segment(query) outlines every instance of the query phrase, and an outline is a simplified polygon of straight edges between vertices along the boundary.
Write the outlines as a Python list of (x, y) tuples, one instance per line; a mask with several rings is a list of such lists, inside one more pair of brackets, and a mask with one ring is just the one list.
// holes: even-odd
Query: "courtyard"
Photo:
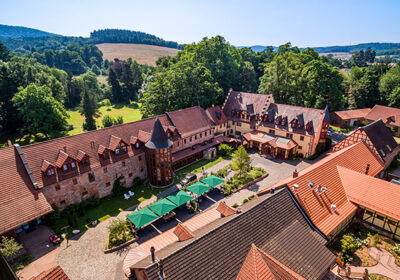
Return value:
[[(72, 280), (77, 279), (123, 279), (123, 274), (121, 264), (128, 250), (176, 226), (178, 221), (183, 222), (197, 215), (197, 212), (190, 214), (186, 208), (179, 208), (175, 210), (176, 215), (175, 218), (167, 222), (160, 220), (141, 229), (138, 233), (139, 238), (138, 242), (132, 244), (118, 251), (104, 255), (105, 246), (108, 233), (107, 227), (114, 219), (125, 219), (129, 214), (133, 213), (135, 203), (141, 202), (136, 198), (145, 197), (139, 190), (138, 197), (134, 196), (132, 201), (128, 200), (120, 200), (124, 203), (123, 207), (118, 207), (118, 202), (113, 203), (113, 208), (103, 206), (101, 207), (107, 210), (111, 217), (100, 223), (96, 226), (85, 231), (62, 243), (56, 254), (49, 254), (42, 257), (37, 261), (44, 262), (43, 259), (48, 263), (55, 263), (61, 266)], [(257, 183), (247, 188), (234, 193), (226, 197), (217, 188), (207, 193), (207, 197), (203, 197), (199, 205), (202, 211), (215, 207), (220, 201), (224, 201), (231, 206), (235, 204), (241, 205), (245, 199), (255, 195), (259, 191), (270, 186), (279, 181), (291, 175), (295, 169), (301, 170), (309, 166), (311, 162), (301, 161), (287, 161), (276, 159), (268, 159), (253, 152), (250, 156), (253, 166), (265, 169), (269, 175), (265, 178)], [(181, 170), (181, 176), (187, 173), (195, 171), (198, 173), (204, 165), (208, 167), (205, 171), (209, 174), (218, 170), (230, 164), (231, 160), (225, 159), (220, 160), (218, 158), (214, 161), (202, 161), (202, 165), (197, 162), (185, 168), (184, 172)], [(155, 193), (145, 193), (147, 199), (155, 196), (164, 189), (153, 189)], [(20, 273), (29, 272), (32, 266), (35, 266), (36, 260), (24, 269)], [(119, 208), (130, 209), (122, 211), (118, 210)], [(103, 211), (99, 216), (104, 215)]]

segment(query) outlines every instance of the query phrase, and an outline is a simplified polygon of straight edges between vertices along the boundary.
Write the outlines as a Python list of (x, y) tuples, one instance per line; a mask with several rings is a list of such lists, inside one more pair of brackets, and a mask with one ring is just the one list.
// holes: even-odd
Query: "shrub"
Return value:
[(228, 166), (225, 167), (219, 170), (215, 173), (215, 175), (221, 178), (225, 178), (227, 175), (227, 169), (230, 167)]
[(249, 200), (248, 199), (244, 199), (242, 203), (243, 204), (247, 203)]
[(256, 196), (252, 195), (247, 198), (250, 200), (254, 199), (254, 197)]
[(392, 252), (398, 257), (400, 257), (400, 242), (399, 244), (394, 244), (396, 245), (392, 248)]
[(123, 116), (119, 116), (121, 115), (117, 116), (114, 122), (114, 125), (121, 124), (123, 124)]
[(227, 156), (231, 155), (232, 151), (233, 151), (233, 147), (229, 146), (231, 145), (226, 144), (222, 143), (224, 144), (220, 144), (218, 148), (218, 153), (222, 156)]
[(143, 180), (139, 177), (138, 176), (134, 178), (132, 182), (132, 187), (137, 187), (143, 185)]
[(341, 245), (341, 249), (344, 255), (345, 255), (349, 256), (353, 254), (357, 248), (357, 246), (355, 242), (353, 237), (349, 235), (343, 235), (342, 239), (340, 241)]
[(236, 203), (235, 203), (231, 206), (234, 208), (236, 208), (240, 206)]
[(19, 250), (23, 248), (24, 247), (20, 244), (12, 237), (9, 238), (5, 236), (2, 236), (2, 239), (0, 245), (0, 253), (7, 258), (13, 258), (19, 251)]
[(192, 211), (197, 212), (199, 209), (199, 203), (197, 201), (193, 200), (191, 201), (190, 202), (190, 203), (192, 207)]
[(101, 101), (101, 105), (106, 106), (111, 106), (112, 105), (109, 99), (106, 98)]
[(120, 219), (117, 219), (112, 221), (108, 227), (107, 227), (109, 231), (109, 241), (108, 248), (112, 248), (113, 247), (118, 246), (134, 238), (134, 234), (132, 232), (128, 221), (124, 221)]
[(115, 121), (114, 118), (109, 115), (105, 115), (102, 119), (103, 128), (104, 127), (108, 127), (113, 126)]
[(124, 189), (121, 182), (120, 181), (120, 177), (119, 177), (114, 181), (112, 190), (112, 194), (115, 196), (123, 194), (125, 190)]
[(86, 202), (86, 206), (87, 210), (89, 208), (98, 206), (100, 203), (100, 199), (96, 197), (91, 197), (87, 199)]

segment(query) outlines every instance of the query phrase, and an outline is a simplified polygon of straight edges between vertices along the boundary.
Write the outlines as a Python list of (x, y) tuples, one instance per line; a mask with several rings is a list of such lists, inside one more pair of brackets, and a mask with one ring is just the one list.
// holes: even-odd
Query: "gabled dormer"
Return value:
[(84, 166), (90, 166), (90, 162), (89, 155), (81, 150), (78, 150), (77, 156), (76, 157), (77, 161), (83, 165)]
[(118, 137), (111, 134), (109, 146), (109, 150), (113, 152), (117, 156), (125, 154), (128, 152), (128, 143), (125, 142), (125, 141)]
[(56, 163), (56, 167), (60, 169), (63, 173), (67, 173), (73, 171), (75, 171), (77, 168), (76, 164), (76, 160), (71, 156), (62, 150), (60, 150), (58, 155)]
[(313, 123), (314, 122), (310, 121), (306, 124), (306, 130), (308, 130), (309, 131), (313, 129)]
[(106, 146), (100, 145), (99, 144), (98, 150), (99, 151), (97, 151), (100, 157), (104, 160), (108, 160), (109, 158), (109, 152), (108, 148), (104, 147)]
[(136, 149), (140, 149), (141, 145), (139, 138), (134, 136), (131, 136), (130, 140), (130, 144)]
[(48, 161), (47, 160), (43, 160), (41, 168), (41, 170), (45, 176), (50, 178), (55, 177), (56, 173), (56, 166), (52, 164)]

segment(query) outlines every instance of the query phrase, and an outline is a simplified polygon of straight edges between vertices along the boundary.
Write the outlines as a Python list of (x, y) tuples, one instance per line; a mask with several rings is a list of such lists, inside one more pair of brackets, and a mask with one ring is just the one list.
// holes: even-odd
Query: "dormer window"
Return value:
[(76, 164), (73, 162), (71, 162), (71, 169), (75, 169), (76, 168)]
[(47, 175), (50, 176), (56, 175), (55, 174), (55, 172), (54, 168), (49, 168), (47, 171)]
[(65, 164), (63, 166), (63, 171), (67, 171), (68, 170), (68, 166), (69, 165)]
[(140, 145), (138, 141), (135, 146), (137, 150), (138, 149), (140, 148)]
[(276, 119), (275, 124), (278, 125), (279, 125), (280, 121), (279, 123), (279, 119)]
[(120, 149), (117, 148), (115, 151), (115, 154), (118, 155), (120, 154)]
[(106, 152), (102, 155), (103, 159), (108, 160), (109, 159), (109, 155), (108, 152)]

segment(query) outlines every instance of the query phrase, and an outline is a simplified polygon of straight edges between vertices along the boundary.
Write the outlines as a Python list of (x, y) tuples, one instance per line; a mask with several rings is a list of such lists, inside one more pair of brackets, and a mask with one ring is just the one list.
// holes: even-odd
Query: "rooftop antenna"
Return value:
[(310, 190), (313, 191), (314, 191), (314, 188), (313, 188), (315, 184), (315, 183), (311, 181), (309, 184)]
[(298, 194), (297, 189), (298, 191), (299, 185), (298, 184), (294, 184), (293, 187), (293, 193), (297, 195)]
[(333, 204), (331, 206), (332, 211), (336, 213), (337, 211), (336, 206), (337, 205)]

